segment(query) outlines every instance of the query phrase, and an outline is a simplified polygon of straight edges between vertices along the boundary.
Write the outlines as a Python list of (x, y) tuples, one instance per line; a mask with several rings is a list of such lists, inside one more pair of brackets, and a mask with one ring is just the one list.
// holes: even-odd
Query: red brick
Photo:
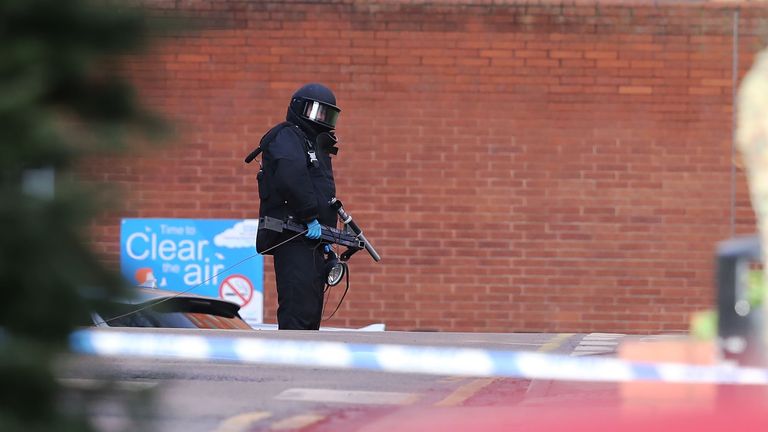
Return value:
[(653, 93), (652, 87), (644, 86), (619, 86), (619, 94), (635, 94), (637, 95), (642, 94), (649, 94)]
[[(270, 126), (284, 118), (288, 98), (301, 83), (318, 80), (332, 85), (343, 110), (338, 131), (342, 141), (336, 162), (337, 192), (384, 257), (379, 264), (358, 253), (352, 260), (352, 290), (331, 324), (345, 327), (382, 321), (392, 330), (427, 328), (448, 331), (601, 331), (643, 333), (686, 329), (689, 313), (710, 306), (713, 244), (735, 232), (754, 232), (754, 219), (743, 174), (737, 178), (736, 225), (730, 225), (730, 157), (722, 155), (731, 139), (731, 62), (731, 16), (692, 4), (634, 5), (631, 17), (614, 8), (595, 9), (593, 2), (567, 2), (560, 7), (513, 8), (521, 20), (512, 22), (510, 5), (464, 7), (447, 1), (413, 7), (403, 2), (366, 4), (364, 11), (340, 8), (337, 3), (265, 2), (241, 12), (251, 28), (215, 29), (169, 37), (148, 56), (126, 59), (123, 68), (150, 107), (179, 122), (177, 147), (124, 160), (90, 161), (81, 170), (88, 181), (117, 183), (127, 191), (122, 210), (112, 212), (94, 226), (94, 248), (111, 264), (118, 261), (119, 217), (253, 217), (258, 211), (254, 169), (241, 160)], [(274, 322), (276, 303), (271, 258), (265, 260), (265, 321)], [(742, 8), (744, 33), (756, 32), (757, 9)], [(753, 43), (746, 34), (742, 48), (740, 77), (750, 65)], [(157, 8), (185, 7), (158, 0)], [(229, 0), (211, 5), (226, 7)]]
[(192, 63), (207, 62), (211, 59), (209, 55), (201, 54), (178, 54), (176, 57), (176, 61), (183, 63)]

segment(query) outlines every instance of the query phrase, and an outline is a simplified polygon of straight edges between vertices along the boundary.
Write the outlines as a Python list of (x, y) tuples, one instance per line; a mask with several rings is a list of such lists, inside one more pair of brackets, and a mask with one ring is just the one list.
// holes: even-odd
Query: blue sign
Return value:
[(121, 273), (136, 285), (151, 286), (166, 290), (191, 293), (230, 300), (241, 305), (240, 315), (250, 323), (261, 323), (263, 319), (263, 257), (256, 252), (255, 243), (258, 220), (247, 219), (243, 220), (216, 219), (212, 220), (189, 219), (123, 219), (121, 227)]

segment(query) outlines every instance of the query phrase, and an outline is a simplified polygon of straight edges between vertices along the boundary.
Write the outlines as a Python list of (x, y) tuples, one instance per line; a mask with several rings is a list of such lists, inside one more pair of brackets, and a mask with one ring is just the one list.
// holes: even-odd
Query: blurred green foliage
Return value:
[(747, 299), (751, 306), (758, 307), (761, 305), (765, 298), (764, 271), (762, 270), (750, 270), (748, 277), (748, 282)]
[[(691, 319), (690, 331), (693, 336), (703, 340), (712, 340), (716, 338), (718, 334), (718, 313), (714, 310), (707, 310), (694, 313)], [(764, 270), (750, 270), (747, 276), (747, 287), (746, 298), (752, 308), (759, 308), (765, 297), (764, 274)]]
[[(86, 407), (62, 408), (61, 390), (51, 371), (58, 356), (68, 350), (68, 334), (78, 325), (85, 324), (93, 304), (124, 293), (122, 278), (103, 266), (91, 250), (87, 238), (89, 224), (104, 204), (95, 201), (96, 193), (78, 182), (73, 172), (80, 158), (127, 149), (130, 134), (161, 132), (162, 123), (139, 107), (131, 85), (118, 74), (120, 56), (138, 54), (146, 45), (150, 31), (147, 18), (139, 8), (117, 1), (51, 0), (0, 0), (0, 290), (0, 431), (81, 431), (94, 430), (83, 417)], [(34, 193), (25, 184), (38, 169), (54, 174), (54, 194)]]

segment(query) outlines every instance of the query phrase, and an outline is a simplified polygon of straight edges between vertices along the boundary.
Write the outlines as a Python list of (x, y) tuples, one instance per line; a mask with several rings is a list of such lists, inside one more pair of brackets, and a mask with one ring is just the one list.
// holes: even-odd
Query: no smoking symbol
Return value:
[(223, 280), (219, 288), (219, 294), (220, 298), (234, 302), (242, 307), (248, 304), (253, 297), (254, 289), (253, 285), (247, 277), (238, 274), (230, 276)]

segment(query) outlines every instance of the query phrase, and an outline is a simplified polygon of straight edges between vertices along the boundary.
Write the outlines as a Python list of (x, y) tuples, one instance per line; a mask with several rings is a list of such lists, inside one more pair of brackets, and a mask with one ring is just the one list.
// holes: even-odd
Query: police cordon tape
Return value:
[(215, 336), (211, 337), (166, 333), (141, 333), (102, 329), (76, 331), (71, 336), (71, 348), (78, 353), (103, 356), (114, 356), (201, 360), (256, 364), (284, 365), (346, 369), (361, 369), (401, 373), (414, 373), (438, 375), (491, 376), (536, 379), (613, 382), (648, 381), (680, 383), (737, 384), (762, 385), (768, 384), (768, 369), (740, 367), (728, 364), (708, 366), (689, 365), (680, 363), (650, 363), (630, 362), (608, 357), (578, 357), (530, 352), (384, 344), (356, 344), (314, 341), (293, 341), (251, 337)]

